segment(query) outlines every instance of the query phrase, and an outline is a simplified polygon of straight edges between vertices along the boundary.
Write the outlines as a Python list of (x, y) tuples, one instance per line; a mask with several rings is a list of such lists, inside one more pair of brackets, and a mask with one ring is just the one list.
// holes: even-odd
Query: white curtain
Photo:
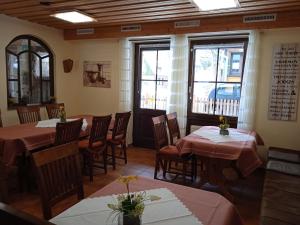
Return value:
[(132, 113), (131, 118), (128, 125), (127, 136), (127, 143), (130, 144), (132, 143), (133, 112), (133, 58), (134, 60), (133, 53), (133, 44), (126, 38), (120, 40), (119, 47), (120, 62), (119, 73), (118, 85), (119, 87), (119, 95), (118, 112), (122, 112), (131, 111)]
[(118, 109), (120, 112), (131, 111), (133, 106), (133, 52), (133, 44), (126, 38), (120, 40), (120, 61), (119, 82), (119, 105)]
[(186, 35), (177, 35), (171, 37), (171, 46), (170, 46), (172, 62), (171, 69), (171, 75), (169, 81), (169, 93), (167, 101), (167, 113), (173, 112), (177, 112), (178, 120), (179, 127), (182, 135), (184, 135), (186, 127), (187, 107), (188, 80), (188, 68), (189, 46), (188, 39)]
[(254, 122), (256, 98), (257, 88), (258, 73), (260, 49), (260, 35), (259, 31), (251, 31), (249, 37), (248, 47), (247, 51), (244, 71), (242, 89), (238, 119), (238, 128), (243, 129), (250, 130), (254, 130)]

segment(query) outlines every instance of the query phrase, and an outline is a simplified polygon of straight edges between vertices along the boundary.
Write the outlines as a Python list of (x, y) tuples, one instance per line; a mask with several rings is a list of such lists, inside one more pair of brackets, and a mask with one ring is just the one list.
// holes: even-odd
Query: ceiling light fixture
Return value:
[(238, 0), (193, 0), (199, 8), (200, 10), (205, 11), (214, 10), (230, 8), (234, 8), (239, 7), (239, 3)]
[(81, 12), (74, 10), (71, 11), (68, 11), (64, 12), (56, 13), (52, 15), (50, 15), (59, 19), (67, 21), (73, 23), (82, 23), (93, 22), (97, 20)]

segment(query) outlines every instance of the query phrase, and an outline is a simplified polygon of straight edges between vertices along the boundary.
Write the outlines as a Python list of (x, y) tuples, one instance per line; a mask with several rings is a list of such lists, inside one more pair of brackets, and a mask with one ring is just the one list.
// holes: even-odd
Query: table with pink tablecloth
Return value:
[[(140, 177), (137, 181), (130, 183), (130, 190), (133, 192), (146, 190), (160, 188), (166, 188), (173, 192), (176, 196), (204, 225), (242, 225), (243, 223), (241, 218), (234, 205), (222, 196), (218, 194), (197, 189), (152, 179), (148, 178)], [(125, 192), (124, 185), (116, 181), (106, 186), (95, 193), (91, 197), (97, 197), (123, 193)]]
[[(31, 123), (27, 124), (23, 124), (1, 128), (0, 129), (0, 140), (4, 142), (3, 151), (3, 161), (5, 165), (10, 166), (14, 164), (17, 155), (19, 155), (26, 151), (30, 151), (35, 150), (39, 148), (47, 146), (53, 143), (55, 138), (55, 128), (44, 128), (36, 127), (37, 123)], [(73, 118), (84, 118), (87, 120), (88, 126), (86, 130), (81, 132), (81, 136), (85, 136), (89, 134), (89, 132), (92, 122), (92, 116), (86, 115), (82, 115), (78, 116), (71, 117)]]
[[(252, 173), (255, 169), (259, 167), (262, 163), (258, 156), (257, 151), (257, 145), (263, 145), (263, 141), (257, 133), (243, 130), (229, 129), (229, 134), (228, 138), (230, 138), (231, 133), (245, 135), (241, 137), (248, 137), (252, 136), (253, 139), (242, 140), (230, 141), (232, 140), (222, 142), (222, 140), (219, 142), (215, 142), (212, 140), (205, 137), (199, 135), (195, 132), (183, 138), (177, 143), (177, 147), (181, 154), (190, 153), (200, 156), (209, 158), (229, 160), (236, 161), (236, 165), (239, 170), (243, 176), (247, 176)], [(212, 126), (204, 126), (198, 130), (202, 132), (200, 134), (205, 132), (214, 133), (216, 136), (219, 135), (219, 128)]]

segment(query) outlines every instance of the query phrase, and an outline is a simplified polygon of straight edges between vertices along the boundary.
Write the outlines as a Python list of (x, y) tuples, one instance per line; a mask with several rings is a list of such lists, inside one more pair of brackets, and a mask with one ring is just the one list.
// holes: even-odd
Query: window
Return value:
[(149, 109), (166, 110), (168, 91), (168, 80), (170, 73), (170, 55), (169, 44), (158, 44), (154, 45), (146, 44), (140, 46), (140, 50), (141, 64), (139, 80), (140, 90), (140, 108)]
[(206, 122), (198, 125), (218, 125), (218, 115), (225, 115), (231, 117), (236, 121), (238, 116), (241, 88), (242, 90), (243, 65), (247, 44), (247, 39), (231, 39), (229, 40), (214, 40), (192, 41), (191, 42), (192, 53), (190, 58), (192, 67), (190, 68), (189, 89), (189, 106), (188, 112), (189, 117), (198, 118), (200, 122), (201, 120)]
[(53, 75), (53, 56), (50, 50), (42, 41), (35, 37), (26, 35), (21, 35), (12, 40), (6, 48), (6, 57), (7, 79), (7, 100), (9, 108), (20, 105), (29, 105), (49, 103), (54, 94)]

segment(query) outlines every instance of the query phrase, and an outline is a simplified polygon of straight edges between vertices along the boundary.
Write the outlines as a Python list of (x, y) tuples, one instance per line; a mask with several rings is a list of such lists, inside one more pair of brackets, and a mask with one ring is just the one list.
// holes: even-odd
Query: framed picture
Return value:
[(84, 61), (83, 66), (83, 82), (84, 86), (90, 87), (111, 88), (111, 61)]

